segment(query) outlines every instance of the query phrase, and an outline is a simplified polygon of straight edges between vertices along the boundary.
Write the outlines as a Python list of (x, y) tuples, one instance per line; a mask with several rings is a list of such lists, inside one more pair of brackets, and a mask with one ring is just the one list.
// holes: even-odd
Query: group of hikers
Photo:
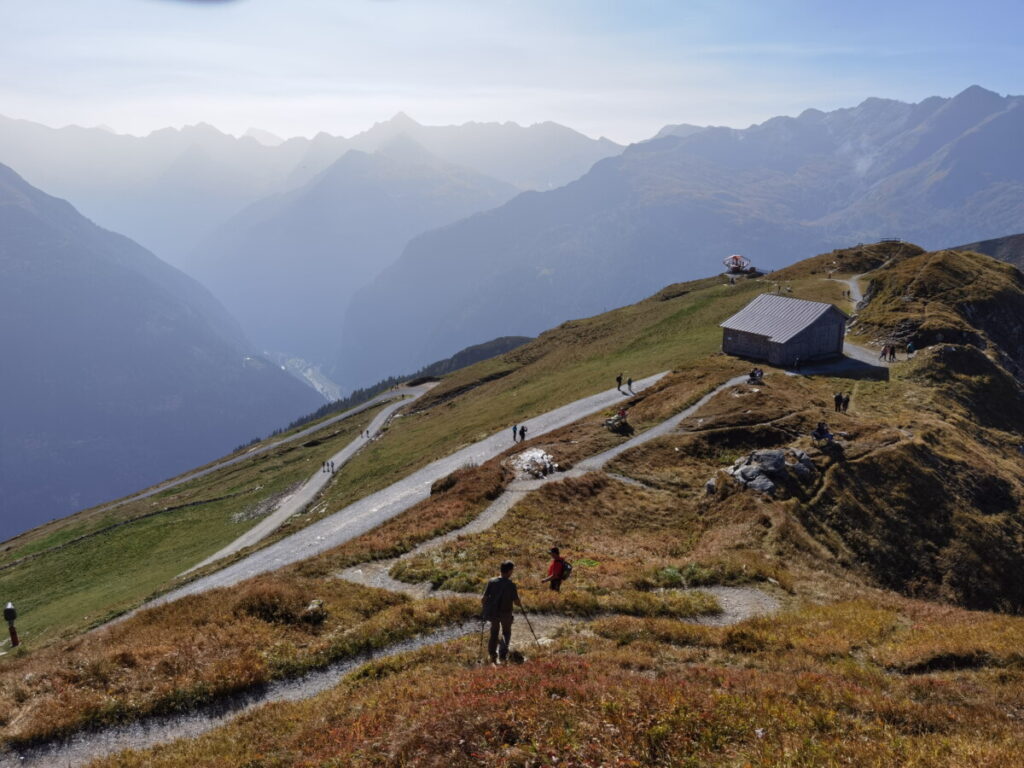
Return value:
[(324, 461), (322, 464), (322, 473), (334, 474), (336, 470), (334, 461)]
[[(887, 362), (896, 362), (897, 358), (897, 344), (891, 343), (883, 345), (879, 356), (879, 360)], [(913, 342), (908, 342), (906, 346), (906, 352), (908, 359), (914, 355), (916, 348)]]
[(850, 393), (844, 394), (840, 392), (835, 392), (834, 399), (835, 412), (839, 412), (846, 413), (848, 409), (850, 401)]
[(524, 425), (512, 425), (512, 431), (513, 443), (522, 442), (526, 440), (527, 427)]
[(636, 394), (633, 389), (633, 380), (630, 376), (626, 380), (626, 387), (628, 392), (623, 390), (623, 373), (620, 372), (616, 377), (616, 387), (619, 392), (623, 394)]
[(763, 369), (757, 368), (752, 368), (748, 376), (748, 384), (763, 384), (764, 373)]
[[(525, 613), (516, 585), (511, 578), (515, 565), (510, 560), (500, 564), (499, 576), (489, 580), (482, 597), (482, 620), (490, 623), (490, 633), (487, 651), (492, 665), (508, 661), (513, 619), (513, 607), (518, 606)], [(548, 551), (552, 558), (546, 577), (540, 582), (547, 583), (552, 591), (560, 591), (561, 584), (571, 573), (572, 567), (560, 554), (559, 547), (553, 547)]]

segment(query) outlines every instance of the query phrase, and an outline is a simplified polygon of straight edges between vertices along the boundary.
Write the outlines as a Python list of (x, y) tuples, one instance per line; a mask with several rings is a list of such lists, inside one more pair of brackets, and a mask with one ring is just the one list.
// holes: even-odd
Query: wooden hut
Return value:
[(773, 365), (785, 367), (793, 365), (797, 360), (801, 362), (838, 356), (842, 355), (845, 326), (848, 316), (832, 304), (805, 300), (771, 294), (761, 294), (739, 312), (720, 324), (723, 329), (722, 349), (725, 353), (756, 360), (763, 360)]

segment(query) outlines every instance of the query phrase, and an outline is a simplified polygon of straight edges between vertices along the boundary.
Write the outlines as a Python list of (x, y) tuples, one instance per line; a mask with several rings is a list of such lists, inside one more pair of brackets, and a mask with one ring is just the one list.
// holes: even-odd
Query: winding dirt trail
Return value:
[[(28, 749), (0, 754), (0, 768), (74, 768), (124, 749), (140, 749), (180, 739), (194, 738), (226, 723), (255, 707), (272, 702), (307, 699), (337, 684), (342, 678), (366, 662), (438, 644), (481, 631), (480, 621), (467, 621), (402, 641), (376, 651), (338, 662), (298, 678), (281, 680), (216, 701), (186, 714), (152, 717), (132, 724), (95, 731), (84, 731), (60, 741)], [(514, 480), (497, 500), (466, 526), (423, 543), (401, 557), (407, 558), (436, 548), (458, 537), (482, 531), (496, 524), (524, 496), (557, 479), (602, 470), (607, 463), (624, 451), (669, 433), (721, 391), (745, 381), (745, 377), (737, 377), (724, 382), (689, 407), (664, 422), (607, 451), (584, 460), (568, 472), (536, 480)], [(691, 619), (696, 623), (724, 626), (779, 610), (779, 600), (761, 590), (745, 587), (707, 587), (700, 590), (715, 595), (722, 610), (717, 614)], [(348, 568), (338, 576), (355, 583), (397, 591), (415, 597), (447, 597), (455, 594), (430, 590), (430, 585), (414, 585), (397, 581), (387, 573), (399, 558)], [(530, 614), (531, 627), (543, 641), (569, 625), (585, 623), (580, 617), (546, 614)], [(519, 627), (519, 646), (532, 644), (532, 637)]]

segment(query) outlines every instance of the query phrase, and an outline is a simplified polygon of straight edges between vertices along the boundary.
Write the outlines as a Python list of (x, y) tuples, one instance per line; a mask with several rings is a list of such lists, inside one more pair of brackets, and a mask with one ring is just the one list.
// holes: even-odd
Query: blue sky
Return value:
[(550, 119), (623, 142), (646, 138), (667, 123), (746, 125), (780, 114), (853, 105), (872, 95), (915, 101), (931, 95), (953, 95), (974, 82), (1001, 93), (1024, 93), (1024, 48), (1017, 39), (1024, 24), (1024, 2), (962, 2), (782, 0), (353, 0), (0, 0), (0, 114), (52, 124), (106, 125), (131, 134), (203, 121), (237, 134), (254, 125), (285, 136), (327, 132), (350, 135), (401, 110), (428, 125), (507, 119), (526, 124)]

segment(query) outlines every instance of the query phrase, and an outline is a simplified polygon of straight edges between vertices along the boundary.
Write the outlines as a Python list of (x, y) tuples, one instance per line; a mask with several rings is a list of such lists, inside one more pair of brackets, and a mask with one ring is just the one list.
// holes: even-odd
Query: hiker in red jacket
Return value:
[(560, 555), (559, 548), (553, 547), (549, 551), (553, 558), (549, 566), (547, 578), (542, 579), (542, 583), (547, 582), (550, 584), (550, 589), (554, 591), (560, 591), (560, 587), (563, 580), (566, 567), (565, 561)]

